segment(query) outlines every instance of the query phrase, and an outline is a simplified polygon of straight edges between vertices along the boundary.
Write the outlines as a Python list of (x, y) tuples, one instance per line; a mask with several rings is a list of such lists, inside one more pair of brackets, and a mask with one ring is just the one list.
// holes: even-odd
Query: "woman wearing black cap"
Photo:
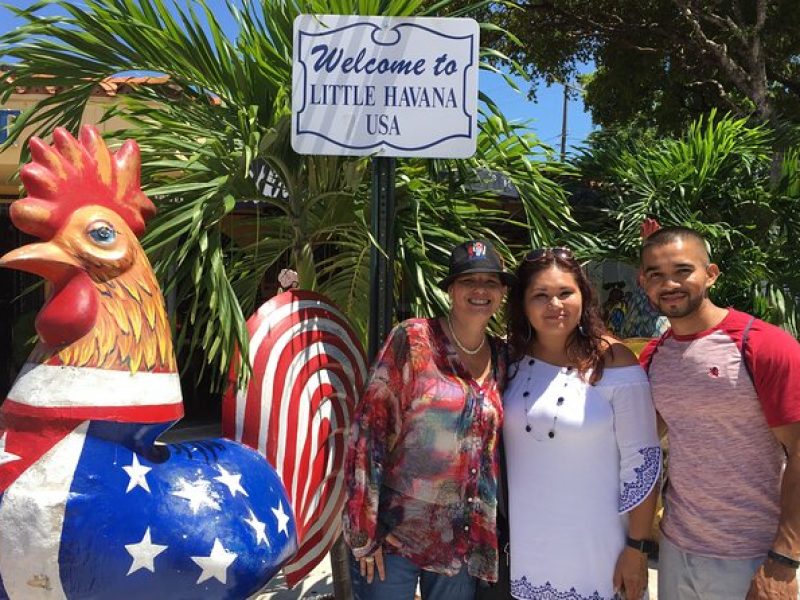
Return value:
[(364, 395), (356, 410), (345, 470), (348, 495), (344, 515), (344, 534), (352, 553), (353, 592), (356, 600), (413, 600), (418, 583), (423, 600), (473, 600), (478, 580), (496, 580), (498, 556), (495, 526), (497, 487), (497, 437), (502, 418), (499, 383), (503, 380), (505, 367), (499, 341), (486, 334), (486, 326), (499, 307), (507, 289), (514, 281), (490, 242), (475, 240), (457, 246), (451, 254), (448, 275), (438, 285), (450, 295), (451, 309), (443, 318), (406, 320), (393, 330), (376, 360)]

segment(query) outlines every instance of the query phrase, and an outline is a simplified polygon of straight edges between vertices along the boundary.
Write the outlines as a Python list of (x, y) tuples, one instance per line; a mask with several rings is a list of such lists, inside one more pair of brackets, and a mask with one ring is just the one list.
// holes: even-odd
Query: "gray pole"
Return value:
[(564, 84), (562, 119), (561, 142), (561, 152), (560, 150), (561, 161), (564, 162), (566, 157), (567, 126), (568, 100), (568, 85)]
[(334, 596), (336, 600), (352, 600), (352, 586), (350, 577), (349, 562), (349, 550), (345, 543), (342, 535), (340, 535), (330, 550), (331, 569), (332, 573), (334, 588)]
[(393, 274), (395, 241), (394, 237), (395, 197), (395, 158), (378, 157), (373, 160), (371, 227), (372, 233), (380, 248), (372, 246), (370, 258), (370, 314), (368, 334), (368, 358), (372, 362), (393, 325), (394, 309), (394, 279)]

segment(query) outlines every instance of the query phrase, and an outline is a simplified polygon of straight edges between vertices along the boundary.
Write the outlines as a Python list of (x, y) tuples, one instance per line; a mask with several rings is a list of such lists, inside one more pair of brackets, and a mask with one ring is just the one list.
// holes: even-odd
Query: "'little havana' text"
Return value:
[[(394, 86), (384, 86), (383, 93), (383, 105), (387, 107), (442, 108), (459, 108), (456, 93), (452, 87)], [(372, 85), (330, 84), (311, 84), (310, 89), (310, 105), (376, 106), (376, 88)]]

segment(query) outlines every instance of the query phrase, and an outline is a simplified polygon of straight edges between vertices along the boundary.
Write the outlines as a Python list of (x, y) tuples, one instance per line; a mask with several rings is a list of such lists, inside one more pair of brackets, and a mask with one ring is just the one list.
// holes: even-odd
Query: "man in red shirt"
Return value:
[(718, 307), (707, 296), (721, 272), (710, 260), (704, 239), (691, 229), (672, 227), (657, 230), (644, 240), (641, 252), (640, 282), (652, 303), (670, 320), (671, 330), (644, 350), (641, 359), (650, 376), (655, 406), (667, 428), (670, 450), (659, 568), (659, 600), (794, 600), (798, 599), (797, 569), (800, 565), (800, 344), (785, 331), (736, 310)]

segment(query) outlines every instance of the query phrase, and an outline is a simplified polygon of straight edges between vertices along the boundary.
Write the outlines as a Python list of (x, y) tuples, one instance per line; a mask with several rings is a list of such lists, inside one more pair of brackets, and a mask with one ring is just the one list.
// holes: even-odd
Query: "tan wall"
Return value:
[[(23, 141), (20, 141), (0, 153), (0, 202), (6, 202), (19, 196), (20, 190), (19, 182), (15, 180), (14, 176), (19, 167), (20, 153)], [(90, 99), (83, 116), (83, 122), (97, 124), (103, 116), (105, 110), (115, 102), (115, 98), (97, 96)], [(26, 94), (13, 94), (5, 104), (0, 107), (4, 109), (25, 111), (47, 96), (43, 94)], [(98, 126), (102, 132), (122, 128), (125, 122), (121, 119), (116, 117)], [(21, 139), (25, 140), (33, 129), (27, 128)]]

